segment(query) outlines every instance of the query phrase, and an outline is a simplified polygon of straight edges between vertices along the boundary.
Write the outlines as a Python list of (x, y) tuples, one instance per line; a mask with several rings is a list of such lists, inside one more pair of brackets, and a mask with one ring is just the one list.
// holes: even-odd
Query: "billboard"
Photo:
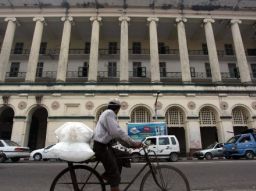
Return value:
[(167, 127), (165, 122), (151, 122), (147, 123), (128, 123), (127, 126), (128, 134), (132, 139), (140, 141), (144, 139), (145, 137), (159, 135), (167, 135)]

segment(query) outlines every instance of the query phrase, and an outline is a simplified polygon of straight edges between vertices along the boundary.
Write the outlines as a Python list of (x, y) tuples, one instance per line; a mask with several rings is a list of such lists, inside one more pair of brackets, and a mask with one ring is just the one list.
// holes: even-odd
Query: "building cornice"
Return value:
[[(204, 11), (184, 10), (182, 13), (182, 17), (186, 17), (188, 20), (191, 18), (203, 19), (207, 17), (210, 17), (214, 19), (232, 19), (251, 20), (255, 20), (256, 15), (255, 11), (242, 11), (222, 10), (208, 11)], [(66, 10), (62, 8), (45, 8), (41, 9), (37, 8), (16, 8), (12, 9), (8, 8), (0, 8), (0, 18), (11, 17), (9, 16), (22, 17), (29, 17), (42, 16), (46, 18), (51, 17), (61, 17), (66, 14)], [(153, 14), (151, 9), (135, 8), (126, 9), (125, 15), (132, 18), (141, 17), (145, 18), (154, 16), (159, 18), (161, 21), (161, 18), (167, 18), (174, 19), (181, 16), (180, 10), (174, 9), (165, 10), (159, 9), (155, 9)], [(88, 20), (91, 16), (110, 17), (117, 17), (117, 19), (123, 14), (123, 10), (116, 8), (106, 8), (97, 10), (93, 8), (69, 8), (69, 16), (76, 17), (88, 17)]]

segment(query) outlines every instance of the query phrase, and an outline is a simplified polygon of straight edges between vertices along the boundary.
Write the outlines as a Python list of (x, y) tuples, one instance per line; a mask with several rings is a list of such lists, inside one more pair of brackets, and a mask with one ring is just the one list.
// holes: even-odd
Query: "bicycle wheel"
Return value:
[(93, 169), (87, 166), (81, 165), (76, 165), (72, 167), (74, 170), (76, 177), (78, 185), (79, 190), (74, 190), (69, 169), (70, 168), (67, 168), (62, 171), (56, 176), (51, 185), (50, 191), (96, 191), (94, 190), (101, 191), (105, 191), (105, 185), (99, 174)]
[(154, 173), (159, 184), (159, 187), (156, 183), (150, 170), (145, 174), (142, 180), (140, 187), (140, 191), (190, 191), (190, 187), (187, 179), (185, 175), (178, 169), (172, 166), (163, 165), (157, 166), (154, 171)]

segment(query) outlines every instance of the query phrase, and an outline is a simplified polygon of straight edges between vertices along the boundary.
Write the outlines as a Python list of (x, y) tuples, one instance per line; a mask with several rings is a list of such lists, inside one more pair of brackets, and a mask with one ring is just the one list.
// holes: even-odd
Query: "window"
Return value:
[(131, 122), (150, 122), (151, 120), (151, 116), (150, 111), (146, 108), (142, 106), (140, 106), (136, 108), (132, 111), (131, 116)]
[(148, 138), (145, 142), (146, 145), (156, 145), (156, 138)]
[(135, 54), (141, 54), (141, 43), (139, 42), (133, 42), (132, 47), (132, 53)]
[(168, 137), (162, 137), (160, 138), (159, 139), (159, 145), (169, 145), (170, 144), (169, 139)]
[(236, 65), (235, 63), (229, 63), (228, 66), (229, 70), (230, 78), (240, 78), (239, 69)]
[(117, 54), (117, 42), (109, 42), (109, 54)]
[(238, 142), (243, 143), (251, 142), (251, 139), (249, 135), (245, 135), (247, 136), (243, 136), (240, 140), (240, 141)]
[(183, 112), (180, 108), (176, 107), (172, 107), (168, 109), (165, 115), (165, 117), (167, 124), (168, 127), (175, 127), (175, 126), (179, 127), (183, 127), (184, 125), (184, 117)]
[(3, 143), (0, 141), (0, 147), (4, 147)]
[(204, 55), (208, 55), (208, 48), (206, 43), (203, 43), (202, 46), (203, 53)]
[(108, 65), (108, 77), (116, 77), (117, 75), (117, 63), (115, 62), (109, 62)]
[(192, 77), (196, 77), (195, 68), (196, 67), (190, 67), (191, 78)]
[(232, 113), (233, 125), (238, 126), (247, 126), (248, 119), (249, 117), (245, 110), (241, 108), (237, 107), (233, 109)]
[(158, 48), (159, 54), (166, 54), (166, 47), (164, 43), (163, 42), (159, 42), (158, 44)]
[(22, 54), (23, 50), (24, 43), (20, 42), (18, 42), (15, 44), (14, 53), (15, 54)]
[(205, 63), (205, 65), (206, 77), (208, 78), (212, 77), (210, 65), (209, 63)]
[(12, 62), (11, 64), (10, 73), (10, 77), (18, 77), (19, 70), (20, 64), (19, 62)]
[(78, 77), (88, 77), (88, 63), (86, 62), (84, 62), (83, 67), (79, 67), (78, 70)]
[(171, 139), (172, 145), (176, 145), (176, 141), (174, 137), (171, 137)]
[(256, 64), (251, 64), (251, 69), (253, 77), (254, 78), (256, 78)]
[(247, 55), (250, 56), (256, 56), (256, 49), (247, 49)]
[(41, 42), (40, 46), (40, 50), (39, 53), (42, 54), (46, 54), (47, 46), (47, 42)]
[(233, 47), (232, 44), (225, 44), (224, 46), (226, 55), (234, 55)]
[(141, 67), (141, 62), (133, 62), (133, 77), (146, 77), (146, 68), (145, 67)]
[(201, 126), (216, 126), (216, 117), (213, 109), (209, 108), (206, 107), (206, 108), (201, 109), (199, 113), (200, 125)]
[(43, 69), (44, 63), (42, 62), (38, 62), (36, 73), (36, 77), (42, 77), (43, 73)]
[(91, 43), (89, 42), (85, 42), (84, 54), (90, 54), (90, 49)]
[(166, 77), (166, 63), (164, 62), (160, 62), (160, 77)]

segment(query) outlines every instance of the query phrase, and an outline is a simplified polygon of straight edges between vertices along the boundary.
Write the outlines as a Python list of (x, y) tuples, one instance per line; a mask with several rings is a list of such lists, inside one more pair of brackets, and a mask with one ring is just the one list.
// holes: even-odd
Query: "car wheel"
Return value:
[(131, 156), (132, 163), (133, 162), (139, 162), (140, 160), (140, 154), (138, 153), (133, 153)]
[(207, 160), (211, 160), (213, 157), (211, 153), (206, 153), (205, 156), (206, 161)]
[(171, 153), (170, 156), (170, 160), (171, 162), (175, 162), (178, 161), (178, 154), (176, 153)]
[(40, 161), (42, 159), (42, 155), (40, 153), (36, 153), (37, 154), (34, 154), (33, 158), (35, 159), (33, 160)]
[(3, 163), (6, 159), (5, 155), (3, 154), (1, 154), (0, 157), (0, 163)]
[(247, 151), (245, 154), (245, 158), (251, 160), (254, 158), (254, 153), (251, 151)]
[(17, 162), (21, 159), (17, 157), (13, 158), (11, 158), (11, 161), (13, 162)]

